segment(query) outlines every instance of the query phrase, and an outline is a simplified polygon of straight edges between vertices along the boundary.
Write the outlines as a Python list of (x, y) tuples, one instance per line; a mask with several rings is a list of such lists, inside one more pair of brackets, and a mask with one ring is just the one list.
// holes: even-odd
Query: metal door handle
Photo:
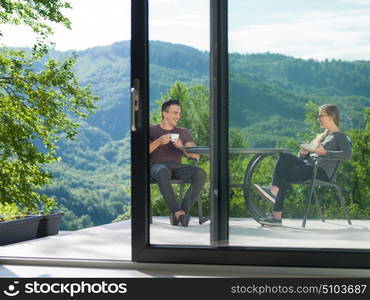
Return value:
[(131, 130), (135, 132), (138, 128), (137, 123), (137, 114), (139, 110), (140, 89), (140, 83), (139, 79), (134, 79), (133, 82), (133, 86), (131, 89)]

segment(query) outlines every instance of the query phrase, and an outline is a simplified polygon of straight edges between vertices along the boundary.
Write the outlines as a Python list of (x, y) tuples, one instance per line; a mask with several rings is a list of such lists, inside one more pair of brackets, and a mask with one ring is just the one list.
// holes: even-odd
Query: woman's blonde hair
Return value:
[[(333, 120), (337, 127), (339, 128), (340, 120), (340, 116), (339, 109), (336, 105), (332, 104), (325, 104), (319, 107), (319, 112), (323, 111), (324, 112), (329, 116), (332, 117)], [(328, 134), (328, 130), (326, 128), (325, 131), (322, 133), (318, 135), (316, 139), (320, 142), (325, 139), (325, 138)]]

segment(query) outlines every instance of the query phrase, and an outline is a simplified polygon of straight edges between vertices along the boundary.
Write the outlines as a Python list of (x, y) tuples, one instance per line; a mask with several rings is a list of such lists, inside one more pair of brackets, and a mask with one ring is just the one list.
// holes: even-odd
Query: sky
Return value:
[[(267, 52), (278, 53), (307, 59), (311, 58), (315, 59), (370, 60), (370, 0), (229, 0), (229, 51), (243, 53), (260, 53)], [(118, 41), (130, 40), (130, 0), (71, 0), (73, 9), (65, 12), (72, 22), (72, 30), (65, 29), (60, 26), (55, 26), (55, 33), (52, 39), (56, 44), (56, 49), (61, 50), (75, 49), (80, 50), (101, 45), (108, 45)], [(149, 40), (158, 40), (188, 45), (201, 50), (209, 51), (209, 0), (149, 0)], [(11, 28), (2, 24), (1, 28), (4, 33), (1, 42), (9, 46), (31, 46), (33, 41), (32, 34), (23, 28)]]

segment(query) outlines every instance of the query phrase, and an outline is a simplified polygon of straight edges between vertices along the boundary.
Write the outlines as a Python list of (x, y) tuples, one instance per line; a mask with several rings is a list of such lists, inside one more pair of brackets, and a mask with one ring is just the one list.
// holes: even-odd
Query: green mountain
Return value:
[[(55, 177), (54, 184), (46, 189), (46, 194), (55, 196), (67, 212), (64, 221), (64, 229), (74, 229), (111, 222), (116, 216), (122, 213), (123, 206), (129, 202), (130, 156), (129, 124), (130, 112), (130, 41), (123, 41), (108, 46), (91, 48), (77, 53), (78, 59), (75, 69), (82, 85), (90, 84), (94, 93), (100, 97), (97, 112), (81, 125), (79, 134), (74, 142), (61, 141), (59, 152), (62, 162), (49, 168)], [(349, 62), (333, 60), (320, 61), (298, 59), (278, 54), (267, 53), (261, 54), (244, 54), (232, 53), (229, 57), (230, 83), (230, 126), (240, 128), (250, 146), (261, 147), (271, 147), (283, 136), (294, 136), (297, 131), (303, 128), (304, 106), (309, 100), (319, 104), (328, 103), (337, 103), (342, 109), (342, 129), (348, 129), (363, 126), (361, 112), (363, 108), (370, 106), (370, 62), (365, 61)], [(202, 84), (208, 87), (209, 79), (209, 53), (182, 45), (153, 41), (150, 44), (150, 104), (152, 109), (157, 107), (156, 101), (177, 81), (181, 81), (188, 85)], [(54, 58), (62, 58), (72, 53), (55, 51), (50, 54)]]

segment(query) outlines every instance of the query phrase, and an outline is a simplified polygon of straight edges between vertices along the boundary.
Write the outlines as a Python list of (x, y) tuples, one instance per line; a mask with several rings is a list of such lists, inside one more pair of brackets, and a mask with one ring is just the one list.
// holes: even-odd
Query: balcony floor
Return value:
[[(370, 276), (370, 270), (343, 269), (342, 273), (338, 273), (338, 269), (327, 269), (313, 268), (305, 268), (303, 273), (301, 268), (261, 267), (237, 266), (215, 266), (185, 265), (179, 269), (179, 264), (143, 264), (131, 262), (131, 221), (125, 221), (69, 232), (62, 232), (57, 235), (0, 247), (0, 263), (7, 263), (3, 258), (16, 257), (34, 257), (50, 259), (82, 259), (122, 261), (122, 269), (102, 269), (80, 268), (63, 267), (4, 265), (0, 268), (0, 277), (153, 277), (164, 276), (168, 277), (179, 276), (265, 277), (272, 276), (280, 277), (301, 276), (339, 276)], [(370, 249), (370, 221), (364, 220), (352, 220), (353, 225), (348, 225), (345, 220), (328, 220), (324, 223), (319, 220), (308, 220), (305, 228), (301, 228), (301, 220), (285, 219), (283, 227), (263, 227), (251, 219), (234, 218), (230, 220), (230, 245), (234, 246), (292, 247), (325, 248), (347, 248)], [(198, 226), (196, 217), (192, 218), (189, 227), (171, 226), (168, 217), (153, 217), (153, 222), (151, 226), (151, 243), (155, 244), (196, 245), (209, 245), (210, 236), (209, 229), (209, 222)]]
[[(262, 226), (253, 219), (245, 218), (231, 218), (229, 222), (230, 233), (229, 234), (229, 245), (233, 246), (266, 247), (295, 247), (324, 248), (351, 248), (370, 249), (370, 241), (369, 237), (370, 229), (370, 221), (364, 220), (353, 220), (352, 225), (348, 225), (347, 220), (327, 220), (323, 222), (320, 220), (308, 220), (305, 228), (301, 227), (302, 219), (283, 219), (283, 227), (272, 227)], [(157, 244), (198, 245), (209, 245), (210, 236), (209, 229), (209, 222), (201, 225), (197, 225), (197, 218), (192, 218), (191, 223), (189, 227), (174, 226), (170, 225), (167, 217), (154, 217), (151, 229), (151, 243)]]

